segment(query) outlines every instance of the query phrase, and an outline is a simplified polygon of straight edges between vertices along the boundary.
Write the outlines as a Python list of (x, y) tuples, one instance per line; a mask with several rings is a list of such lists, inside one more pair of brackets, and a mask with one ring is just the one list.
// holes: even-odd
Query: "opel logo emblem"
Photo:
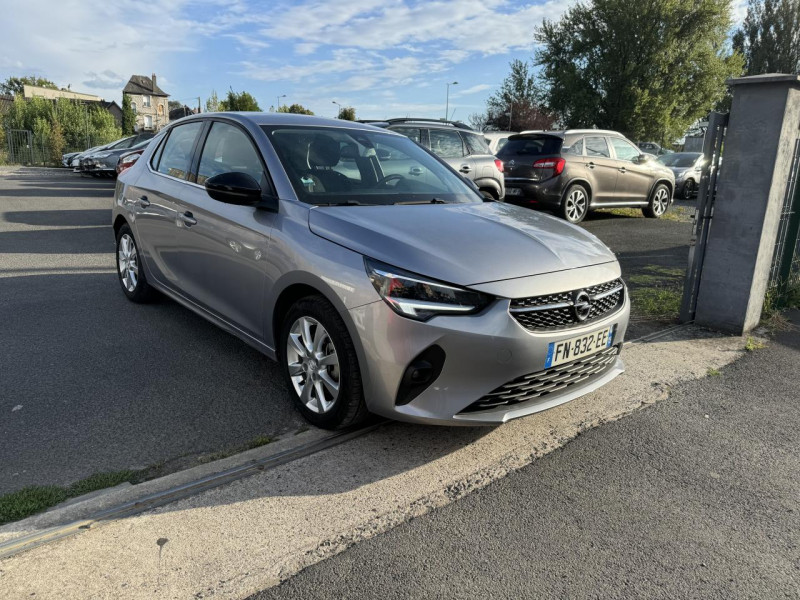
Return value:
[(590, 295), (584, 290), (580, 290), (575, 296), (573, 304), (573, 310), (578, 321), (585, 321), (589, 316), (592, 308)]

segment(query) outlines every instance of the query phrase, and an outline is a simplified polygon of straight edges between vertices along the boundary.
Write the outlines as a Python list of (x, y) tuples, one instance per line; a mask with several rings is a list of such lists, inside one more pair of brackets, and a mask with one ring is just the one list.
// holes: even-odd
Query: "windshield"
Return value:
[(271, 141), (300, 200), (307, 203), (322, 205), (375, 205), (456, 202), (461, 203), (482, 202), (482, 197), (464, 180), (429, 153), (407, 137), (390, 133), (338, 128), (294, 126), (262, 126)]
[(552, 136), (538, 136), (513, 139), (508, 139), (507, 143), (498, 151), (497, 156), (500, 157), (528, 155), (531, 156), (544, 156), (557, 155), (560, 153), (563, 141), (561, 138)]
[(661, 156), (656, 160), (666, 166), (670, 167), (685, 168), (692, 167), (695, 163), (702, 155), (699, 153), (674, 153)]

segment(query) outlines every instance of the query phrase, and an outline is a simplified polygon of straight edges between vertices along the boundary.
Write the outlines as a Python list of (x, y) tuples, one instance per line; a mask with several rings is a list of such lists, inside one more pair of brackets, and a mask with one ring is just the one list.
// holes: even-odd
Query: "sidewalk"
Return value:
[[(572, 440), (579, 434), (666, 397), (669, 390), (680, 382), (705, 377), (709, 368), (719, 368), (742, 356), (743, 340), (686, 329), (652, 342), (627, 346), (623, 354), (628, 372), (597, 392), (557, 408), (495, 428), (443, 428), (390, 424), (340, 446), (134, 517), (111, 522), (69, 538), (0, 561), (0, 589), (4, 598), (129, 598), (244, 597), (280, 582), (310, 565), (484, 487)], [(13, 533), (4, 527), (0, 534), (30, 534), (31, 521), (12, 524)]]
[(622, 420), (587, 432), (560, 450), (466, 498), (356, 546), (345, 553), (311, 567), (279, 587), (254, 596), (251, 600), (290, 598), (721, 598), (800, 598), (800, 331), (782, 334), (765, 349), (757, 350), (717, 374), (679, 386), (667, 400)]

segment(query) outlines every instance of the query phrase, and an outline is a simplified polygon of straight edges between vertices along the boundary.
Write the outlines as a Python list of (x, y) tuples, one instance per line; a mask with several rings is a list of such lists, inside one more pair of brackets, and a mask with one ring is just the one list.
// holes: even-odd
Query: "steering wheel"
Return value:
[(391, 181), (398, 181), (406, 179), (403, 175), (399, 174), (390, 174), (383, 177), (377, 182), (377, 186), (383, 186), (387, 184)]

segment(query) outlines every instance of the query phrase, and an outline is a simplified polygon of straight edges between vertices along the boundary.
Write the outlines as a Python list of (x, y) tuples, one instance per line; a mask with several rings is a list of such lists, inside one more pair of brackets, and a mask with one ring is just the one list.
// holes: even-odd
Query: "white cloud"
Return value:
[(299, 55), (309, 55), (314, 53), (319, 48), (319, 44), (307, 42), (295, 44), (294, 49), (295, 53)]
[(479, 84), (451, 93), (451, 98), (456, 98), (474, 94), (491, 89), (493, 86), (486, 84)]
[(90, 72), (86, 73), (88, 79), (83, 81), (83, 85), (92, 88), (102, 89), (123, 88), (127, 81), (127, 77), (124, 77), (111, 70), (105, 70), (100, 73)]

